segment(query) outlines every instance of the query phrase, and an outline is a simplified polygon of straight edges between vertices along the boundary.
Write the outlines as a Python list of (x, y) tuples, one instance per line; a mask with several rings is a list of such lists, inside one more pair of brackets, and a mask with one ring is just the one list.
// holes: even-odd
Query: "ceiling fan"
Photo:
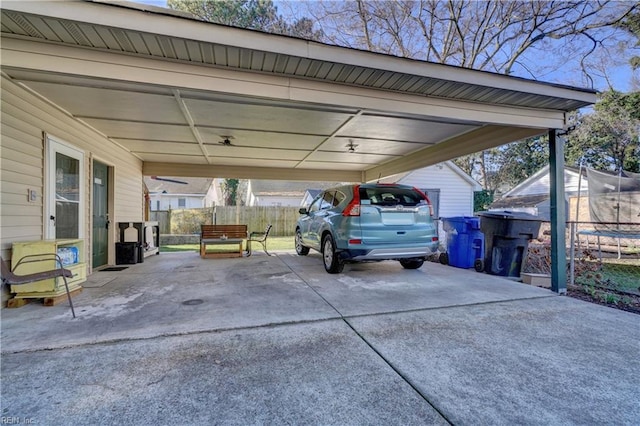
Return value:
[(224, 146), (233, 146), (232, 142), (231, 141), (235, 138), (232, 136), (221, 136), (222, 140), (218, 142), (220, 144)]
[(345, 146), (349, 149), (346, 150), (350, 153), (355, 153), (356, 151), (356, 147), (358, 147), (358, 144), (354, 144), (353, 140), (351, 139), (349, 139), (349, 143)]
[(171, 182), (172, 183), (183, 184), (187, 185), (189, 183), (183, 181), (167, 178), (160, 177), (156, 176), (150, 176), (151, 179), (159, 181)]

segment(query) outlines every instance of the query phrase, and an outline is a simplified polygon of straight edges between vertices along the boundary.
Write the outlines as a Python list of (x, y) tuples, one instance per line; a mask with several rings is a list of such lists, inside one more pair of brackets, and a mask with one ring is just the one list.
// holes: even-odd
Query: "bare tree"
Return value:
[[(568, 56), (577, 57), (587, 75), (587, 59), (602, 46), (618, 44), (616, 36), (624, 34), (618, 25), (640, 8), (636, 2), (606, 0), (540, 1), (400, 0), (394, 1), (359, 0), (349, 1), (319, 0), (296, 5), (304, 14), (313, 16), (328, 42), (343, 46), (464, 67), (507, 74), (515, 73), (535, 78), (541, 70), (551, 65), (560, 66), (565, 63)], [(538, 64), (527, 53), (534, 49), (561, 52), (557, 64)]]
[[(596, 0), (546, 1), (493, 0), (489, 1), (455, 0), (364, 0), (348, 1), (318, 0), (313, 2), (290, 3), (288, 7), (314, 17), (324, 36), (324, 40), (337, 45), (463, 67), (537, 79), (568, 66), (575, 66), (582, 77), (579, 81), (562, 81), (570, 84), (594, 86), (593, 77), (608, 78), (606, 65), (618, 60), (621, 45), (627, 49), (633, 46), (634, 39), (624, 32), (630, 28), (629, 22), (640, 9), (639, 3), (631, 1)], [(494, 161), (505, 156), (492, 152), (483, 152), (458, 160), (457, 164), (478, 177), (485, 189), (494, 190), (502, 178), (497, 178)]]

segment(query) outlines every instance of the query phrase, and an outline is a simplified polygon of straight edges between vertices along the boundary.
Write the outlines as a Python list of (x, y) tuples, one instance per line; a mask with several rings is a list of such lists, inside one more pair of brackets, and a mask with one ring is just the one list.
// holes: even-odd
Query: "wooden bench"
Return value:
[[(247, 225), (201, 225), (200, 254), (202, 258), (217, 258), (242, 257), (242, 247), (243, 243), (248, 237)], [(207, 253), (207, 245), (237, 245), (237, 250), (222, 252), (213, 252)]]

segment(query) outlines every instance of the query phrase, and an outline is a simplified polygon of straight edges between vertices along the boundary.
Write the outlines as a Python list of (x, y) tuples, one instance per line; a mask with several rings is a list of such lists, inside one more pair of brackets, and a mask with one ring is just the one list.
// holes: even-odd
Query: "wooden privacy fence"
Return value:
[(160, 234), (200, 234), (200, 224), (246, 224), (249, 231), (263, 231), (269, 223), (273, 225), (270, 235), (275, 236), (294, 236), (296, 222), (300, 215), (298, 211), (300, 207), (254, 206), (219, 206), (211, 208), (185, 209), (162, 211), (151, 211), (150, 220), (159, 221)]

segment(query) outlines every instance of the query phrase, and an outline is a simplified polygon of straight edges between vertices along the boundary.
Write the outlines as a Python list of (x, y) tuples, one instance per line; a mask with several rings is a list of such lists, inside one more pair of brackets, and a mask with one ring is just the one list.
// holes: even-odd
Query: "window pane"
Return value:
[(56, 227), (56, 238), (78, 238), (79, 234), (79, 219), (80, 181), (79, 172), (80, 162), (76, 159), (57, 152), (56, 155), (56, 174), (55, 178), (56, 198), (56, 211), (55, 215)]
[(79, 183), (79, 161), (60, 153), (56, 153), (56, 200), (69, 201), (79, 201)]
[(78, 229), (79, 217), (79, 204), (74, 202), (56, 201), (56, 238), (78, 238), (79, 228)]

